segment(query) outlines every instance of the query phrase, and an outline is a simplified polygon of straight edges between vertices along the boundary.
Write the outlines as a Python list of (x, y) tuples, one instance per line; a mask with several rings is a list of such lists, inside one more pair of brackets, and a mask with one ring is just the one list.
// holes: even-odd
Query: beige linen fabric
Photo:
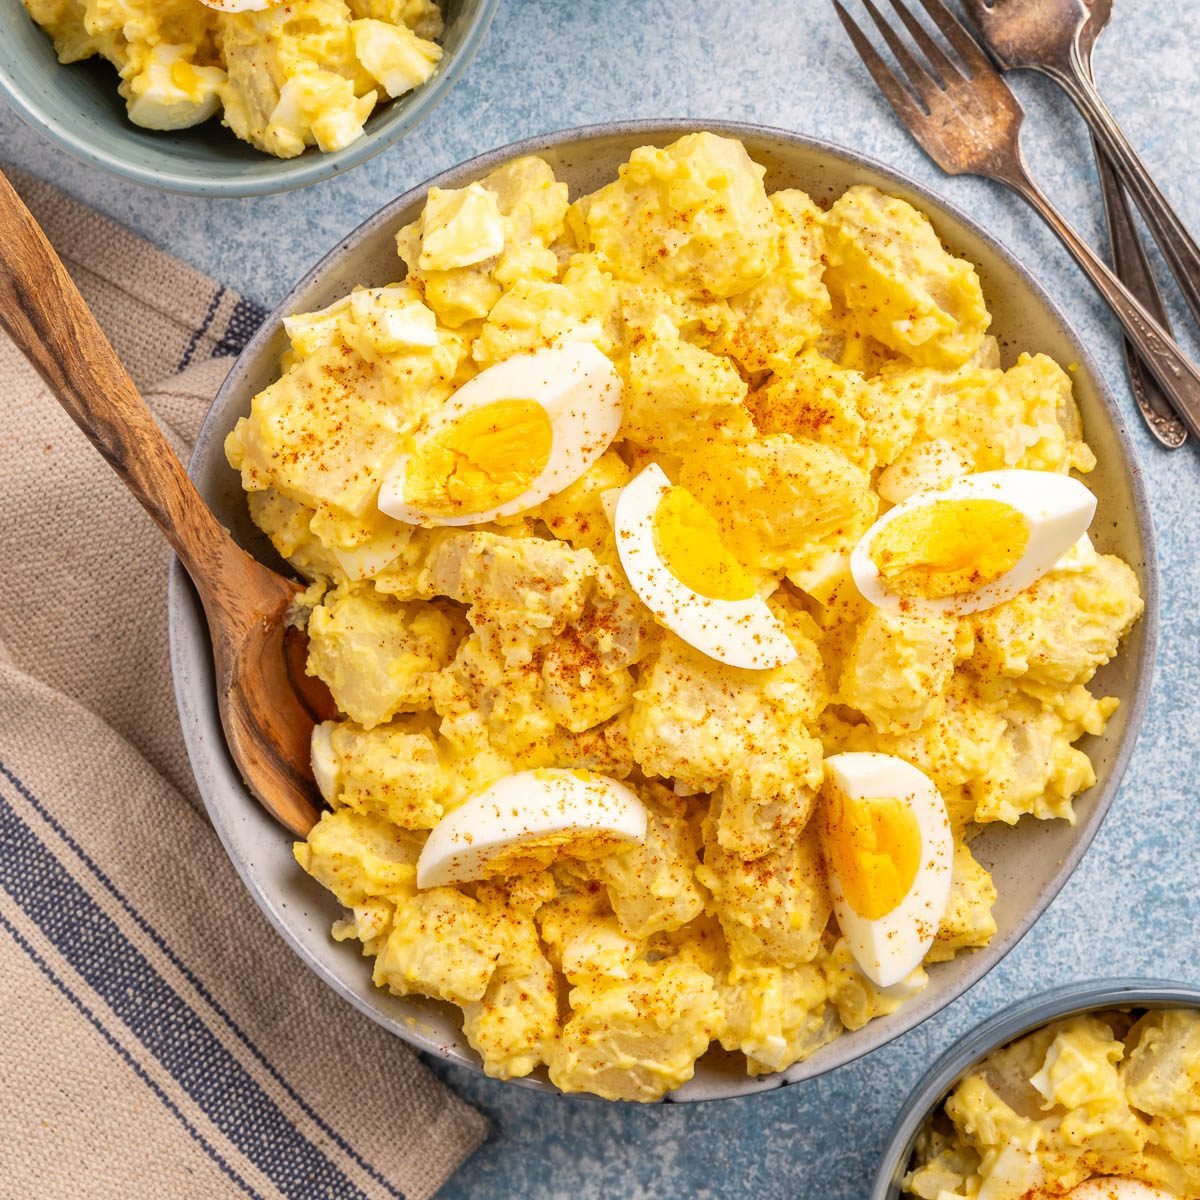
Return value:
[[(442, 1086), (404, 1045), (359, 1014), (306, 971), (253, 905), (203, 815), (186, 759), (171, 694), (165, 634), (166, 548), (156, 529), (6, 338), (0, 335), (0, 948), (0, 1198), (283, 1197), (429, 1197), (486, 1136), (486, 1120)], [(255, 307), (43, 184), (9, 173), (66, 262), (179, 453), (184, 455), (230, 360), (262, 315)]]

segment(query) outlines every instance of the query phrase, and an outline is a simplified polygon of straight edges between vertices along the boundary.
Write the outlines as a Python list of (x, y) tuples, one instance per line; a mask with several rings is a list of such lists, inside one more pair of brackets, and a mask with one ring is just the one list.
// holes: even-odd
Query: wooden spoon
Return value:
[(303, 674), (289, 672), (289, 660), (303, 662), (303, 646), (295, 646), (285, 619), (301, 586), (264, 567), (238, 546), (204, 503), (43, 232), (6, 179), (0, 173), (0, 324), (44, 379), (47, 386), (158, 525), (186, 568), (201, 598), (212, 641), (220, 716), (230, 751), (248, 787), (261, 804), (292, 832), (304, 837), (320, 816), (310, 763), (310, 740), (315, 718), (303, 698)]

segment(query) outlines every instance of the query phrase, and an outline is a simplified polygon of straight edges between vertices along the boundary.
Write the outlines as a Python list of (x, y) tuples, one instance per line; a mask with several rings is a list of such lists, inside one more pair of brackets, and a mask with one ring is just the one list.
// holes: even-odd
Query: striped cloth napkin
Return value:
[[(242, 1196), (274, 1198), (429, 1198), (486, 1136), (487, 1121), (434, 1078), (413, 1053), (311, 976), (254, 907), (205, 818), (188, 766), (170, 692), (165, 610), (168, 551), (155, 528), (7, 339), (0, 334), (0, 1079), (0, 1197), (126, 1200)], [(266, 314), (258, 308), (44, 184), (8, 173), (48, 234), (182, 458), (231, 360)]]

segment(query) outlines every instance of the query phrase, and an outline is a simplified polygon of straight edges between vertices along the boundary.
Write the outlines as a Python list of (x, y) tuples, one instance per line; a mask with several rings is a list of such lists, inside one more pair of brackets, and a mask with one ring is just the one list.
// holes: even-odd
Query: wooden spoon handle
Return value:
[(0, 172), (0, 324), (39, 373), (51, 391), (159, 526), (204, 595), (232, 556), (245, 556), (206, 506), (45, 235), (7, 180)]

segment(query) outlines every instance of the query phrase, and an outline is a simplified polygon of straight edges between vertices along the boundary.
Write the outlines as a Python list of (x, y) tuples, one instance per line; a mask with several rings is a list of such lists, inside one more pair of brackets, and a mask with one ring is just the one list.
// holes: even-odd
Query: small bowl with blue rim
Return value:
[(325, 153), (314, 147), (293, 158), (276, 158), (240, 140), (215, 117), (191, 128), (168, 132), (142, 128), (129, 121), (115, 68), (96, 57), (67, 65), (59, 63), (51, 39), (30, 17), (19, 0), (0, 0), (0, 94), (24, 122), (78, 159), (136, 184), (205, 197), (240, 197), (284, 191), (328, 179), (363, 162), (400, 141), (430, 114), (461, 76), (482, 43), (500, 0), (441, 0), (445, 29), (439, 40), (444, 54), (431, 78), (415, 90), (378, 106), (366, 122), (363, 135), (340, 150)]

